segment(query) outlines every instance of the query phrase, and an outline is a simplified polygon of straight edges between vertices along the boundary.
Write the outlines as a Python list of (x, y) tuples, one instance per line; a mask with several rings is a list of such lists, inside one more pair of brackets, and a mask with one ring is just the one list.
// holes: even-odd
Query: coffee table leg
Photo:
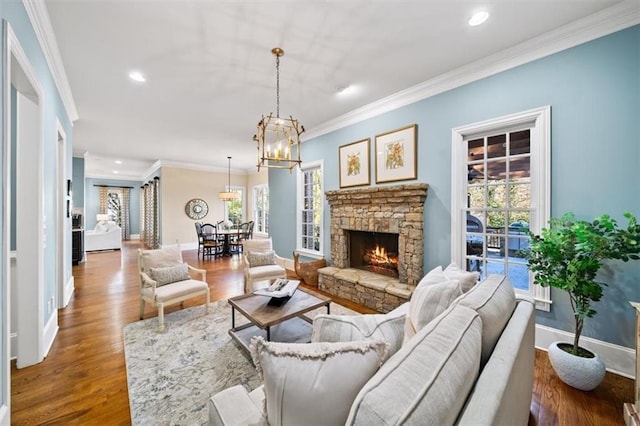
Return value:
[(265, 340), (270, 341), (270, 326), (268, 326), (266, 327), (267, 339)]
[(236, 328), (235, 327), (235, 308), (236, 307), (232, 306), (232, 329)]
[(330, 314), (330, 303), (326, 305), (327, 309), (327, 314)]

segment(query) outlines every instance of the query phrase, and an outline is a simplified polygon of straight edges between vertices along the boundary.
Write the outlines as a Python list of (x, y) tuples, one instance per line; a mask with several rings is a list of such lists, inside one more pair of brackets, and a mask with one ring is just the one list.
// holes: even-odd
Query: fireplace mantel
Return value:
[(330, 228), (331, 240), (331, 254), (332, 266), (338, 268), (348, 268), (349, 264), (348, 241), (347, 230), (353, 230), (369, 232), (386, 232), (399, 234), (399, 283), (415, 286), (423, 276), (424, 230), (424, 203), (427, 196), (428, 184), (423, 183), (370, 187), (327, 191), (325, 194), (331, 210), (331, 224)]

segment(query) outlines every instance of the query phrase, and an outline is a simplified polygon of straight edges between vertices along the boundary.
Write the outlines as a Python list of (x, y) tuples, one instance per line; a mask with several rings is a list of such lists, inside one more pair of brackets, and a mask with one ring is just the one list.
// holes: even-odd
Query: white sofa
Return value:
[[(360, 389), (350, 405), (345, 425), (397, 424), (442, 425), (450, 424), (471, 425), (527, 425), (529, 417), (533, 385), (534, 351), (534, 305), (532, 300), (516, 299), (509, 279), (501, 275), (492, 275), (444, 307), (442, 312), (400, 345), (398, 349)], [(270, 424), (264, 411), (270, 409), (265, 400), (265, 384), (248, 393), (241, 385), (229, 388), (213, 396), (209, 403), (209, 424), (240, 424), (263, 425)], [(284, 405), (277, 407), (278, 418), (285, 420), (289, 410), (301, 410)], [(344, 336), (355, 333), (347, 333), (343, 330), (334, 334)], [(363, 329), (360, 338), (372, 332)], [(316, 378), (312, 375), (306, 379), (312, 383)], [(317, 405), (324, 398), (316, 396)], [(399, 310), (409, 311), (404, 304)], [(375, 315), (381, 324), (382, 315)], [(397, 316), (397, 311), (386, 315)], [(314, 337), (317, 330), (314, 320)]]
[(96, 224), (93, 230), (85, 231), (85, 251), (116, 250), (120, 250), (122, 246), (121, 228), (114, 221), (101, 221)]

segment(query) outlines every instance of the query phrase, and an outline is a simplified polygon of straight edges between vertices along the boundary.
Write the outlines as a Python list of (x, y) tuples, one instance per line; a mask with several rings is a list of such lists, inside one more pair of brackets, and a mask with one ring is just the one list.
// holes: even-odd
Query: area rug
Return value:
[[(211, 302), (208, 314), (204, 306), (192, 307), (165, 315), (166, 332), (158, 332), (158, 319), (153, 318), (129, 324), (124, 327), (124, 346), (132, 425), (205, 425), (208, 418), (208, 399), (214, 394), (228, 387), (241, 384), (251, 391), (260, 384), (256, 370), (247, 356), (229, 336), (228, 331), (231, 326), (231, 309), (226, 301)], [(332, 314), (355, 314), (350, 310), (332, 302), (331, 307)], [(319, 313), (327, 312), (324, 307), (306, 314), (311, 318)], [(247, 321), (236, 311), (236, 326)]]

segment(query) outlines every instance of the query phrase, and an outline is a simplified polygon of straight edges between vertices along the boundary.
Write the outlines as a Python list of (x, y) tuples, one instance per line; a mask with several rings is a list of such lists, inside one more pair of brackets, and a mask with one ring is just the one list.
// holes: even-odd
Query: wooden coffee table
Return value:
[[(330, 313), (330, 305), (331, 299), (318, 294), (312, 294), (299, 287), (291, 298), (281, 306), (269, 306), (270, 297), (248, 294), (233, 297), (227, 300), (232, 308), (232, 328), (228, 331), (232, 338), (237, 341), (248, 354), (251, 340), (254, 336), (262, 336), (268, 341), (296, 342), (309, 341), (312, 329), (311, 320), (303, 316), (303, 314), (323, 306), (327, 307), (327, 313)], [(251, 322), (236, 327), (235, 314), (236, 309)]]

